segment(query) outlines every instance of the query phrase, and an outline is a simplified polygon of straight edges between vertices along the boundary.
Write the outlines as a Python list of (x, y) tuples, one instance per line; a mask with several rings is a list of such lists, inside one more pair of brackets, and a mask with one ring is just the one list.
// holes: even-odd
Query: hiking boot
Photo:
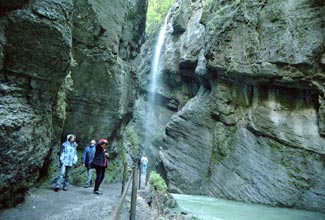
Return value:
[(60, 191), (59, 190), (59, 188), (57, 187), (53, 190), (56, 192)]
[(102, 192), (98, 191), (94, 191), (94, 194), (101, 195), (102, 195)]

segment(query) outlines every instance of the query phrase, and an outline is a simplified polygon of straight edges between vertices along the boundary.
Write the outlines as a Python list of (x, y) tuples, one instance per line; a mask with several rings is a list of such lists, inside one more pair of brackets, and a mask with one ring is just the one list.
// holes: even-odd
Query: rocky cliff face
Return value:
[(110, 165), (108, 169), (110, 173), (108, 177), (114, 180), (121, 177), (123, 168), (121, 165), (123, 147), (121, 143), (121, 137), (120, 133), (124, 126), (129, 122), (132, 117), (133, 105), (136, 98), (138, 87), (138, 81), (136, 75), (136, 69), (133, 62), (140, 50), (140, 47), (144, 40), (144, 36), (146, 12), (146, 0), (127, 1), (113, 0), (97, 1), (77, 0), (74, 3), (73, 16), (73, 27), (72, 31), (73, 43), (73, 56), (77, 65), (71, 69), (71, 74), (74, 84), (73, 89), (68, 96), (68, 112), (63, 131), (65, 133), (76, 133), (81, 152), (91, 139), (107, 138), (110, 143), (109, 149), (110, 153)]
[[(156, 151), (159, 155), (156, 165), (167, 180), (171, 190), (175, 192), (212, 195), (219, 197), (243, 201), (314, 210), (325, 211), (325, 179), (324, 98), (325, 64), (324, 60), (325, 4), (321, 1), (278, 1), (273, 3), (268, 1), (200, 1), (178, 0), (171, 10), (163, 55), (163, 73), (161, 77), (159, 95), (178, 104), (175, 108), (170, 109), (168, 102), (163, 102), (155, 106), (157, 118), (155, 127), (164, 134), (152, 136), (150, 146), (143, 146), (144, 150), (149, 151), (153, 160)], [(141, 121), (146, 120), (142, 106), (149, 105), (141, 96), (137, 103), (146, 103), (136, 109), (134, 126), (140, 130), (142, 126)], [(146, 76), (147, 71), (139, 71), (141, 76)]]
[(72, 1), (13, 1), (9, 3), (0, 3), (1, 12), (0, 23), (0, 71), (1, 89), (0, 104), (1, 108), (0, 115), (0, 132), (1, 136), (0, 145), (1, 150), (0, 169), (1, 176), (0, 181), (0, 208), (7, 207), (23, 199), (23, 194), (40, 175), (41, 170), (52, 151), (52, 147), (59, 139), (60, 129), (59, 125), (62, 124), (61, 107), (57, 105), (59, 100), (58, 93), (62, 88), (70, 65), (72, 44), (71, 26), (72, 14)]
[(10, 206), (22, 200), (24, 193), (35, 181), (48, 172), (50, 161), (57, 162), (57, 152), (61, 137), (68, 133), (76, 133), (81, 144), (87, 143), (89, 138), (109, 137), (116, 135), (116, 131), (122, 123), (130, 118), (130, 109), (133, 103), (136, 84), (135, 75), (135, 69), (129, 61), (135, 57), (143, 40), (146, 4), (146, 0), (128, 1), (44, 0), (17, 0), (0, 3), (0, 107), (0, 135), (0, 209)]
[(131, 61), (135, 58), (144, 39), (143, 34), (145, 26), (146, 5), (146, 1), (142, 0), (132, 1), (98, 1), (78, 0), (74, 2), (73, 19), (73, 28), (72, 32), (73, 42), (73, 56), (77, 64), (72, 70), (72, 77), (74, 84), (74, 90), (68, 95), (68, 116), (65, 124), (64, 131), (75, 133), (80, 141), (81, 145), (88, 144), (89, 138), (115, 137), (117, 131), (123, 123), (127, 122), (131, 118), (133, 102), (134, 102), (137, 89), (136, 70)]

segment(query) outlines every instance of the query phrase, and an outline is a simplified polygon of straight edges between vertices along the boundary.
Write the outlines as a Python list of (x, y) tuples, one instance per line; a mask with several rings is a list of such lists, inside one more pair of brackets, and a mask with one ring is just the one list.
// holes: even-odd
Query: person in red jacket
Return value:
[(95, 168), (96, 172), (96, 178), (94, 190), (94, 194), (100, 195), (103, 193), (99, 191), (100, 184), (101, 184), (105, 176), (105, 169), (107, 166), (107, 162), (109, 155), (107, 151), (106, 150), (108, 145), (108, 141), (105, 139), (100, 139), (96, 145), (96, 150), (93, 161), (92, 161), (91, 165)]

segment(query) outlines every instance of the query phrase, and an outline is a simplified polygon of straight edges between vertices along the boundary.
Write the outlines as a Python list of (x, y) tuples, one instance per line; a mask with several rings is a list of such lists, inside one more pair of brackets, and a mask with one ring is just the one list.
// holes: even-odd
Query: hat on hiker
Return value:
[(67, 141), (71, 141), (70, 140), (72, 137), (75, 138), (77, 137), (73, 134), (69, 134), (68, 136), (67, 134)]
[(107, 143), (108, 145), (108, 141), (105, 139), (103, 138), (99, 140), (98, 142), (99, 144), (102, 143), (100, 144)]

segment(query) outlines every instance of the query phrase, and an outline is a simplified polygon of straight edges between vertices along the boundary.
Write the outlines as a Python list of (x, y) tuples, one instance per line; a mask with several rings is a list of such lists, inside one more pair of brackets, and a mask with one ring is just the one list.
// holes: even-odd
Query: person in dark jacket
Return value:
[(91, 167), (91, 163), (93, 160), (96, 149), (95, 144), (96, 146), (96, 141), (92, 139), (90, 142), (90, 143), (84, 150), (82, 161), (83, 166), (87, 169), (87, 179), (84, 187), (87, 188), (91, 186), (92, 184), (92, 175), (94, 170), (95, 169)]
[(96, 151), (94, 157), (94, 158), (91, 164), (95, 168), (96, 172), (96, 178), (94, 190), (94, 194), (98, 194), (99, 195), (103, 193), (99, 191), (99, 189), (100, 185), (103, 180), (105, 176), (105, 169), (107, 166), (107, 162), (109, 155), (107, 151), (106, 150), (108, 145), (108, 141), (105, 139), (100, 139), (96, 145)]

